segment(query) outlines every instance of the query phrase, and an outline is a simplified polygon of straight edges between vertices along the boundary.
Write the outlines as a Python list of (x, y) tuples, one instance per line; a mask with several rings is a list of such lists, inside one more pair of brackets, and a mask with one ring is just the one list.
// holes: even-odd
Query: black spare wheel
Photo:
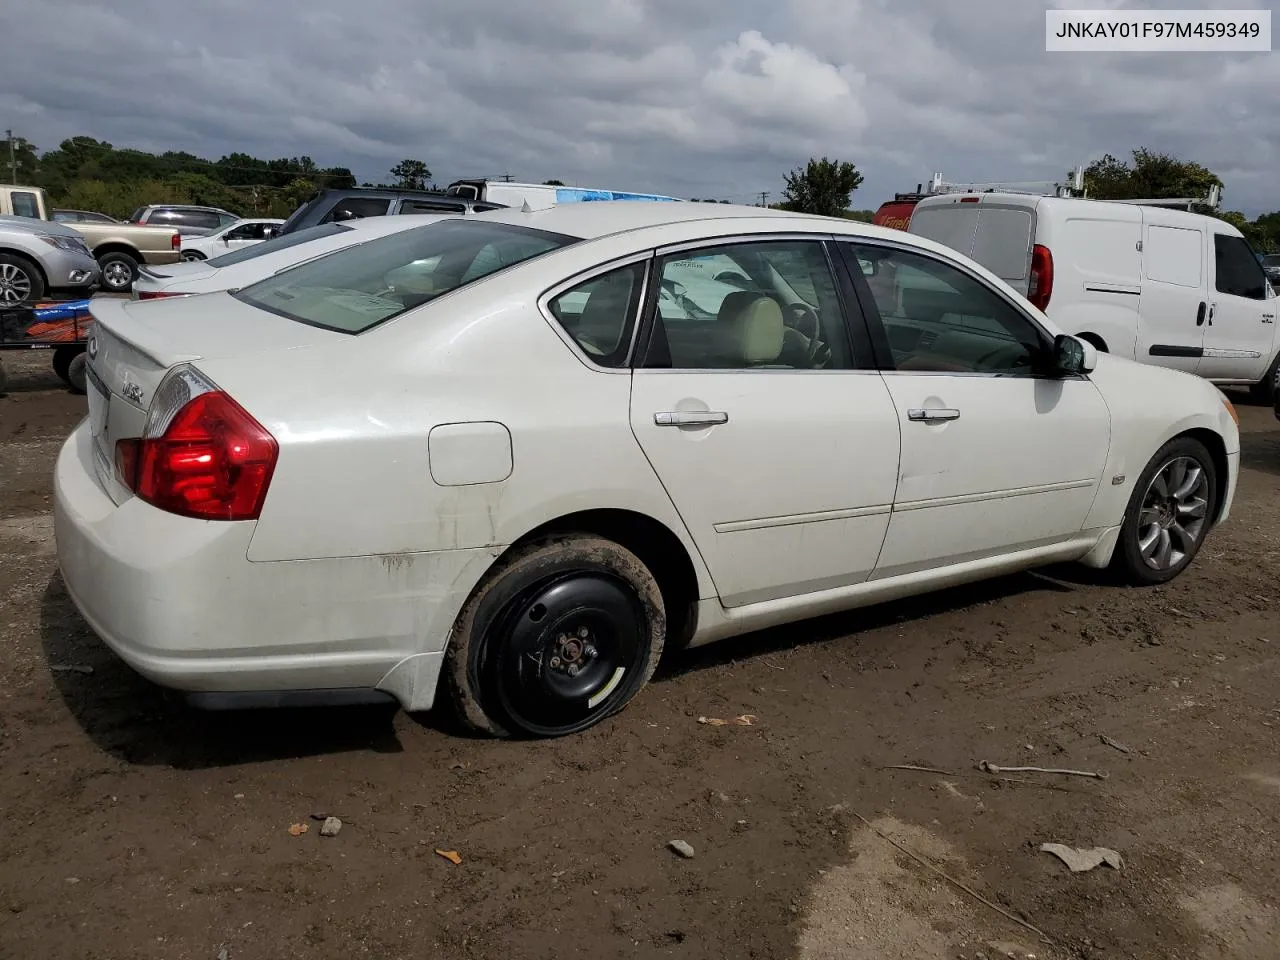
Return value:
[(623, 708), (649, 680), (661, 655), (667, 623), (661, 594), (653, 575), (633, 553), (612, 541), (585, 534), (560, 536), (517, 547), (485, 579), (464, 606), (455, 625), (445, 669), (450, 698), (457, 714), (471, 729), (500, 736), (555, 737), (582, 731)]

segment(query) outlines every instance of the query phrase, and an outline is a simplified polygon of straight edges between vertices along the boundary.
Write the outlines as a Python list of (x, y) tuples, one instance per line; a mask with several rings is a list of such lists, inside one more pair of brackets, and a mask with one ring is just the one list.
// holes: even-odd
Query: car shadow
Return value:
[(1256, 470), (1275, 476), (1280, 476), (1280, 430), (1273, 431), (1247, 432), (1241, 434), (1241, 465), (1243, 470)]
[(918, 622), (943, 613), (1035, 592), (1070, 594), (1081, 588), (1105, 582), (1105, 573), (1071, 563), (977, 582), (853, 610), (795, 622), (692, 649), (669, 650), (665, 653), (655, 680), (659, 682), (693, 672), (813, 644), (822, 644), (889, 626)]
[(190, 769), (233, 766), (354, 751), (394, 753), (403, 750), (393, 725), (398, 705), (220, 711), (203, 711), (190, 706), (182, 695), (159, 687), (134, 672), (95, 636), (75, 609), (60, 575), (53, 575), (41, 600), (40, 634), (43, 650), (60, 696), (77, 723), (97, 746), (124, 763)]

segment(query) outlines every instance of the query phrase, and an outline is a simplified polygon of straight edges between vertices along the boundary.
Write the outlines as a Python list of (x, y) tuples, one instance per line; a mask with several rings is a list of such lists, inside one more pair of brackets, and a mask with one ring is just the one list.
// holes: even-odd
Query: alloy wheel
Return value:
[(1194, 552), (1206, 530), (1210, 490), (1208, 476), (1199, 462), (1189, 457), (1178, 457), (1169, 461), (1156, 472), (1144, 496), (1137, 526), (1139, 551), (1145, 563), (1154, 570), (1164, 571), (1175, 568)]
[(27, 272), (17, 265), (3, 262), (0, 266), (0, 302), (11, 304), (22, 303), (30, 297), (32, 288), (31, 279)]

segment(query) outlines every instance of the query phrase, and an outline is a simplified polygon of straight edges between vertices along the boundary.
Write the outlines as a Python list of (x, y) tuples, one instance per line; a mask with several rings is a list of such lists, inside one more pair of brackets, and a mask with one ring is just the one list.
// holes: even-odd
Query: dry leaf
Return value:
[(289, 832), (292, 836), (297, 837), (307, 832), (309, 828), (307, 824), (303, 823), (294, 823), (289, 828)]
[(701, 716), (697, 718), (697, 722), (701, 724), (716, 726), (738, 725), (745, 726), (752, 726), (758, 718), (754, 715), (746, 714), (730, 720), (718, 718)]
[(1108, 848), (1098, 847), (1083, 849), (1072, 848), (1061, 844), (1051, 843), (1042, 843), (1039, 849), (1056, 856), (1064, 862), (1072, 872), (1085, 872), (1104, 864), (1117, 870), (1121, 870), (1123, 862), (1120, 854)]
[(441, 857), (448, 860), (455, 865), (461, 865), (462, 859), (457, 851), (442, 850), (437, 848), (433, 851)]

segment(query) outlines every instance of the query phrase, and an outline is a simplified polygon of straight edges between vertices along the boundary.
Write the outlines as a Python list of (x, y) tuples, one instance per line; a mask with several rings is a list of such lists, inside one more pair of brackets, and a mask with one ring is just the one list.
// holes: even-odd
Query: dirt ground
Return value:
[[(4, 356), (12, 384), (0, 412), (0, 958), (500, 958), (637, 957), (868, 960), (955, 958), (1277, 958), (1280, 954), (1280, 590), (1280, 427), (1268, 409), (1241, 405), (1245, 465), (1232, 518), (1174, 585), (1145, 591), (1109, 587), (1080, 569), (1053, 569), (770, 632), (676, 658), (626, 712), (582, 736), (538, 744), (461, 739), (425, 718), (367, 709), (202, 715), (137, 677), (89, 634), (60, 587), (53, 554), (49, 478), (58, 443), (85, 409), (47, 370), (47, 357)], [(1040, 843), (1116, 849), (1123, 865), (1073, 874)], [(974, 769), (982, 761), (1104, 772), (1107, 779), (1013, 774), (1002, 780)], [(323, 839), (313, 814), (341, 817), (341, 834)], [(753, 726), (699, 724), (746, 714), (759, 718)], [(674, 856), (669, 840), (691, 843), (693, 859)], [(908, 763), (949, 773), (885, 769)], [(458, 851), (456, 866), (435, 850)]]

